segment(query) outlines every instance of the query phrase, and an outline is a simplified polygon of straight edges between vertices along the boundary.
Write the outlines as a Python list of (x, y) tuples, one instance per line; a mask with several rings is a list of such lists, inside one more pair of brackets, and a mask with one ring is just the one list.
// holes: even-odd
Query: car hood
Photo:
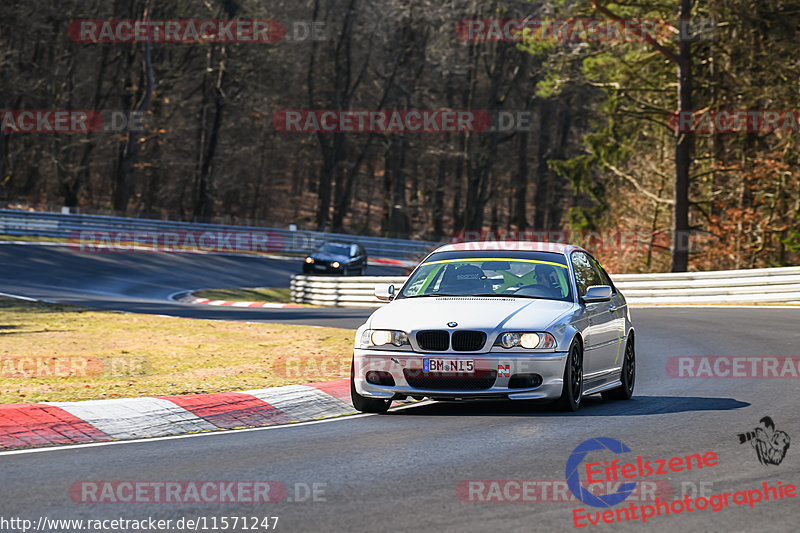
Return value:
[(572, 302), (523, 298), (479, 297), (423, 297), (399, 299), (375, 311), (370, 319), (368, 327), (372, 329), (397, 329), (409, 332), (424, 329), (447, 329), (447, 322), (457, 322), (457, 329), (506, 330), (542, 330), (575, 307)]

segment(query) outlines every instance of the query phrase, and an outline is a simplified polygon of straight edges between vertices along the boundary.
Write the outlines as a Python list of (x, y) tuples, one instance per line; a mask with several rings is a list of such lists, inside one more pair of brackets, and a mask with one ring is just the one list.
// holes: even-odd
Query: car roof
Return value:
[(543, 252), (550, 252), (564, 254), (568, 254), (573, 251), (586, 251), (582, 248), (572, 244), (549, 242), (523, 241), (473, 241), (448, 244), (438, 248), (432, 253), (443, 252), (460, 252), (489, 251), (520, 251)]

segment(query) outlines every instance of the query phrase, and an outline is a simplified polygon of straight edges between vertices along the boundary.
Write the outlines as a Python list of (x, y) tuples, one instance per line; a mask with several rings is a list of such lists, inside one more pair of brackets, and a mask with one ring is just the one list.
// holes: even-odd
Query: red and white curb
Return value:
[(176, 435), (196, 432), (251, 427), (259, 427), (340, 416), (356, 413), (350, 402), (350, 386), (348, 378), (324, 382), (226, 393), (67, 402), (55, 402), (0, 405), (0, 449), (7, 449)]
[(230, 301), (222, 300), (214, 300), (195, 297), (189, 297), (185, 298), (181, 298), (179, 301), (183, 303), (205, 305), (231, 307), (262, 308), (302, 308), (306, 306), (299, 304), (283, 304), (263, 302)]
[(415, 267), (420, 261), (405, 260), (382, 258), (371, 258), (366, 262), (370, 265), (383, 265), (387, 266), (410, 267)]

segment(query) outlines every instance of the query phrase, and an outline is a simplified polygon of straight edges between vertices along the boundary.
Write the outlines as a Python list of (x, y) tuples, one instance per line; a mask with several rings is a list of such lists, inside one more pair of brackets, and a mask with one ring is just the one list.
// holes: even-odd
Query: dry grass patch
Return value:
[(204, 289), (199, 291), (195, 291), (192, 295), (199, 298), (204, 298), (212, 300), (258, 302), (291, 303), (291, 289), (287, 287), (285, 288), (252, 288), (230, 289)]
[[(51, 401), (69, 401), (125, 397), (222, 392), (315, 382), (349, 376), (349, 366), (352, 353), (353, 332), (345, 329), (187, 319), (90, 310), (74, 306), (37, 303), (0, 298), (0, 403)], [(317, 362), (299, 367), (299, 360)]]

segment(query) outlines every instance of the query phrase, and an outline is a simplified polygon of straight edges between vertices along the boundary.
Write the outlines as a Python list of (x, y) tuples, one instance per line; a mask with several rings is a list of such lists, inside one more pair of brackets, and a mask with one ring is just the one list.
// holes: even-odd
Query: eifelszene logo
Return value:
[(779, 465), (783, 460), (790, 445), (790, 438), (788, 434), (780, 430), (776, 430), (773, 420), (768, 415), (760, 419), (761, 426), (757, 427), (753, 430), (745, 433), (738, 434), (740, 444), (750, 442), (755, 452), (760, 463), (764, 465)]
[[(629, 462), (616, 458), (612, 460), (598, 461), (583, 463), (589, 452), (608, 450), (618, 455), (632, 451), (626, 445), (617, 440), (606, 437), (597, 437), (583, 442), (575, 448), (567, 461), (565, 472), (567, 484), (574, 496), (583, 503), (596, 507), (612, 507), (626, 500), (636, 488), (638, 481), (624, 482), (621, 481), (645, 478), (717, 466), (717, 454), (709, 450), (703, 454), (693, 453), (686, 455), (652, 459), (646, 459), (639, 455)], [(595, 494), (582, 484), (577, 471), (583, 466), (585, 468), (587, 484), (618, 482), (617, 492), (604, 494)]]
[(611, 507), (620, 503), (629, 497), (636, 487), (637, 482), (621, 483), (617, 492), (603, 495), (596, 495), (581, 485), (578, 470), (587, 454), (592, 451), (603, 450), (608, 450), (616, 454), (625, 453), (632, 451), (626, 445), (615, 439), (604, 437), (598, 437), (583, 442), (576, 447), (567, 460), (565, 474), (568, 487), (576, 498), (586, 504), (596, 507)]

